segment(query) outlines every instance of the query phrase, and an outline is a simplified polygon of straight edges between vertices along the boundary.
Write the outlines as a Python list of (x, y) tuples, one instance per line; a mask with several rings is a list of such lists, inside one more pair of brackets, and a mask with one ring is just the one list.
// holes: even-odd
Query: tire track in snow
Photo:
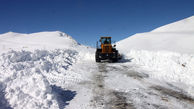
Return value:
[(107, 101), (105, 105), (105, 109), (135, 109), (133, 105), (133, 103), (128, 103), (126, 102), (127, 100), (126, 94), (127, 96), (127, 94), (123, 92), (115, 91), (110, 91), (108, 98), (109, 96), (109, 100)]
[(193, 104), (194, 104), (194, 98), (193, 98), (190, 96), (189, 96), (185, 93), (181, 91), (178, 91), (171, 89), (163, 87), (164, 86), (154, 85), (156, 86), (151, 86), (150, 88), (155, 90), (165, 95), (167, 95), (175, 98), (181, 101), (185, 101), (190, 103)]
[(105, 80), (108, 75), (108, 71), (109, 72), (106, 68), (107, 68), (107, 65), (104, 63), (100, 63), (102, 64), (98, 64), (98, 69), (99, 71), (94, 74), (93, 79), (94, 80), (93, 93), (94, 95), (93, 100), (90, 101), (93, 103), (94, 108), (112, 109), (135, 109), (132, 103), (127, 103), (127, 101), (124, 93), (114, 90), (107, 89), (105, 85)]
[(94, 74), (93, 78), (94, 82), (93, 91), (94, 96), (92, 101), (94, 105), (95, 108), (99, 108), (100, 106), (102, 108), (104, 105), (105, 89), (104, 80), (105, 72), (107, 72), (106, 67), (105, 69), (106, 65), (107, 64), (98, 64), (98, 69), (99, 71), (95, 73)]
[[(85, 85), (88, 85), (89, 88), (91, 88), (93, 95), (91, 102), (90, 100), (90, 105), (92, 109), (136, 109), (134, 108), (141, 109), (143, 108), (148, 109), (153, 108), (170, 109), (175, 108), (180, 109), (184, 107), (189, 109), (190, 107), (191, 109), (193, 102), (194, 104), (194, 99), (185, 93), (173, 87), (172, 88), (172, 89), (168, 87), (166, 83), (160, 83), (160, 81), (154, 80), (154, 82), (148, 73), (144, 73), (144, 71), (138, 70), (132, 66), (124, 66), (121, 64), (98, 63), (97, 65), (97, 69), (96, 70), (92, 72), (92, 76), (91, 81), (82, 83)], [(125, 80), (127, 78), (131, 81), (132, 85), (131, 89), (126, 87), (127, 91), (122, 91), (126, 89), (118, 86), (120, 83), (129, 84), (125, 82), (121, 82), (121, 81), (125, 81)], [(107, 82), (107, 80), (113, 80), (111, 84), (115, 85), (115, 87), (111, 88)], [(120, 76), (120, 78), (114, 77), (116, 76)], [(132, 83), (138, 82), (140, 83), (134, 84)], [(118, 82), (114, 80), (116, 79), (119, 81)], [(139, 87), (139, 84), (143, 84), (141, 85)], [(118, 75), (114, 74), (118, 73)], [(121, 79), (125, 78), (124, 80)], [(178, 107), (177, 105), (178, 102)]]

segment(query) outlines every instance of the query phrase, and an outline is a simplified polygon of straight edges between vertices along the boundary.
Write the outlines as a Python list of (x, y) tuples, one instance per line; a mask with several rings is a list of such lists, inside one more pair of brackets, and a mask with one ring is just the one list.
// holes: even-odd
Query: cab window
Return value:
[(111, 39), (109, 38), (102, 38), (101, 40), (102, 44), (111, 44)]

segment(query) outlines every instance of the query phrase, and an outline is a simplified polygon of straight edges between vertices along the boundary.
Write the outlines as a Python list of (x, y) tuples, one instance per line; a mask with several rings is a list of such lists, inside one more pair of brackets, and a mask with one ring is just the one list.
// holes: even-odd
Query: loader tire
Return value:
[(99, 53), (97, 51), (95, 56), (96, 62), (101, 62), (100, 58), (99, 57)]
[(117, 62), (118, 60), (118, 51), (115, 51), (115, 58), (112, 59), (112, 62)]
[(115, 58), (111, 61), (113, 62), (117, 62), (118, 60), (119, 59)]

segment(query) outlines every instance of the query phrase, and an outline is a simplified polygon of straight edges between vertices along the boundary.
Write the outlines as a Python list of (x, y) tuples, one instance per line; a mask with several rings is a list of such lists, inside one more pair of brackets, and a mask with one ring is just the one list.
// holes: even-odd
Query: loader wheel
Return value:
[(115, 58), (112, 59), (112, 62), (117, 62), (118, 60), (118, 51), (116, 51), (115, 54)]
[(95, 57), (96, 58), (96, 62), (100, 62), (101, 61), (99, 57), (99, 53), (97, 51)]
[(115, 58), (111, 61), (113, 62), (117, 62), (118, 60), (119, 59)]

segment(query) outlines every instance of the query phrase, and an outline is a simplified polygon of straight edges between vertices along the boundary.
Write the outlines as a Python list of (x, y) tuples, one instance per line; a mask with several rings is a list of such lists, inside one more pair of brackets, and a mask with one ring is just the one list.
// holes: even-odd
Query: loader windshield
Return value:
[(104, 44), (111, 44), (111, 38), (107, 37), (109, 38), (105, 37), (102, 37), (101, 39), (101, 43)]

